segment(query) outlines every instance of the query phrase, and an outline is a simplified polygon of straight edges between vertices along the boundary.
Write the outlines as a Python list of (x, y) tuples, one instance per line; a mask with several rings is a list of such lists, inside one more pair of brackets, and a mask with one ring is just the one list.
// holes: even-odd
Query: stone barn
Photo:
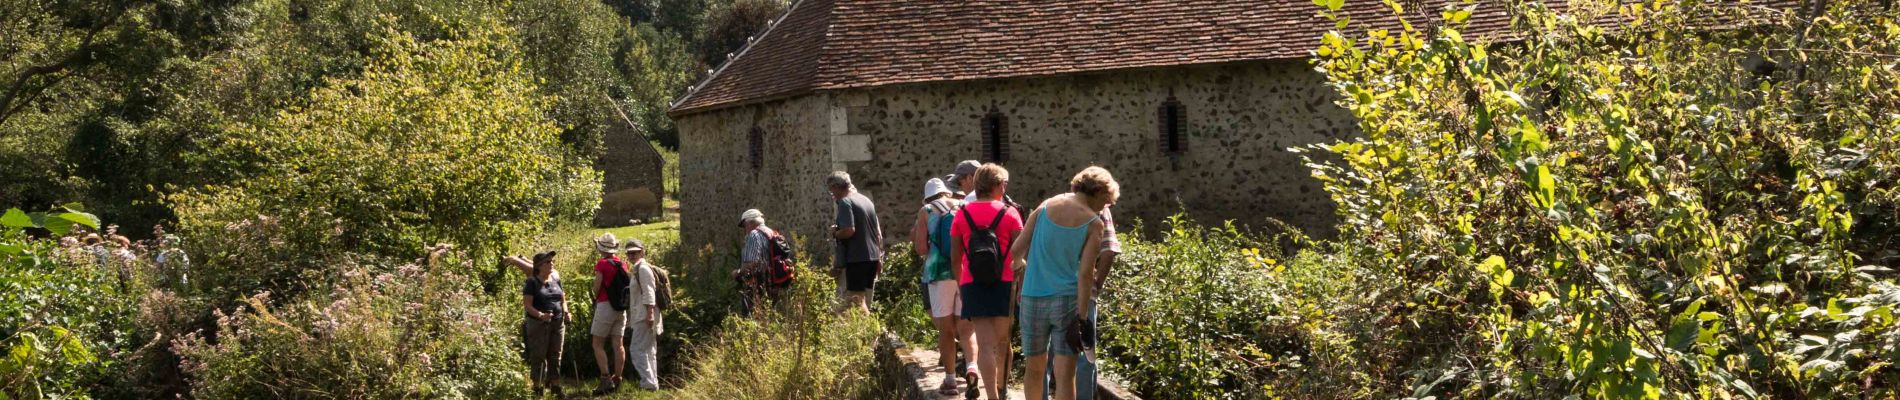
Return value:
[[(906, 239), (926, 178), (945, 176), (960, 159), (1000, 162), (1012, 171), (1011, 198), (1030, 206), (1046, 196), (1066, 191), (1068, 178), (1091, 163), (1108, 168), (1123, 184), (1123, 197), (1115, 209), (1118, 225), (1158, 227), (1166, 217), (1182, 211), (1207, 224), (1230, 219), (1243, 226), (1265, 226), (1268, 219), (1281, 220), (1322, 238), (1334, 233), (1334, 205), (1291, 148), (1356, 136), (1356, 122), (1308, 59), (1322, 34), (1333, 26), (1310, 1), (1154, 0), (999, 1), (799, 0), (750, 44), (678, 100), (669, 111), (681, 132), (682, 241), (729, 252), (738, 246), (737, 216), (748, 207), (762, 209), (773, 227), (804, 237), (806, 248), (820, 249), (833, 207), (822, 181), (830, 170), (850, 171), (861, 190), (878, 202), (889, 244)], [(1354, 1), (1343, 12), (1362, 23), (1396, 24), (1380, 1)], [(1473, 16), (1474, 26), (1503, 24), (1509, 19), (1497, 11)]]
[(596, 167), (603, 175), (602, 200), (594, 216), (593, 225), (603, 227), (628, 225), (632, 220), (651, 221), (663, 216), (663, 199), (666, 194), (663, 182), (664, 159), (651, 141), (618, 108), (603, 135), (603, 151), (596, 160)]

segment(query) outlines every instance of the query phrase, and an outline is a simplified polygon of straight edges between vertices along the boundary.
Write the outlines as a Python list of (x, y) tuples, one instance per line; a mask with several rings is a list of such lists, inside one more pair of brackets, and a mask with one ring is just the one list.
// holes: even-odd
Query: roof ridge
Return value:
[(789, 18), (799, 5), (809, 2), (811, 0), (792, 0), (778, 16), (769, 21), (765, 30), (749, 37), (747, 43), (725, 60), (717, 67), (709, 72), (707, 76), (694, 85), (690, 85), (685, 92), (678, 96), (666, 107), (670, 110), (674, 109), (689, 99), (699, 91), (707, 86), (724, 71), (770, 34)]

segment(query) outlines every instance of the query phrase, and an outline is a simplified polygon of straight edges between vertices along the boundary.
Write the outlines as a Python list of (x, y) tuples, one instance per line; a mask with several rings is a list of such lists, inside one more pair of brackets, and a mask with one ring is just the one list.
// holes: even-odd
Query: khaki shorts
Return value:
[(962, 308), (959, 293), (959, 286), (956, 279), (946, 279), (929, 283), (928, 289), (928, 298), (930, 302), (930, 314), (932, 318), (943, 318), (957, 316), (956, 312)]
[(627, 326), (626, 312), (614, 310), (610, 303), (602, 302), (594, 305), (593, 319), (590, 329), (590, 335), (600, 337), (607, 337), (622, 336)]

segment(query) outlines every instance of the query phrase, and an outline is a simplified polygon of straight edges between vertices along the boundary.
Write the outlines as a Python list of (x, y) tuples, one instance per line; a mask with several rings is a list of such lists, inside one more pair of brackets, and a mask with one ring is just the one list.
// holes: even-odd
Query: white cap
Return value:
[(757, 220), (756, 221), (763, 223), (763, 214), (760, 210), (754, 209), (748, 209), (742, 213), (740, 224), (742, 228), (746, 222)]
[(948, 190), (943, 180), (939, 178), (930, 178), (925, 184), (923, 198), (927, 201), (933, 196), (940, 194), (951, 194), (952, 192)]

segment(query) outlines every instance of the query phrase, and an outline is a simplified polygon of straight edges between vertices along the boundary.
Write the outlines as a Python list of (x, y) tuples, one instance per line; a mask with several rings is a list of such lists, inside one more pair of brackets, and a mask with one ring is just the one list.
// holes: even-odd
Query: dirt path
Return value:
[[(961, 400), (965, 398), (962, 394), (955, 396), (943, 396), (938, 394), (936, 390), (941, 385), (945, 372), (940, 363), (940, 355), (935, 350), (922, 350), (912, 349), (909, 353), (923, 370), (923, 377), (916, 379), (915, 383), (925, 394), (927, 399), (936, 400)], [(1017, 400), (1026, 399), (1019, 382), (1012, 385), (1009, 389), (1007, 395), (1011, 399)], [(963, 379), (958, 379), (959, 386), (963, 384)]]

